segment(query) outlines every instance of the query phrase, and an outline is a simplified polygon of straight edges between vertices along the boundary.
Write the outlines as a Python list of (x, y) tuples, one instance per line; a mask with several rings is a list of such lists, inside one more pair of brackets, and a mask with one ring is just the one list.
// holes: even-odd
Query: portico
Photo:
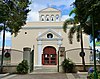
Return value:
[[(55, 52), (56, 50), (55, 55), (58, 50), (58, 47), (61, 47), (63, 38), (61, 37), (61, 33), (59, 33), (61, 32), (57, 33), (54, 31), (50, 29), (42, 33), (39, 32), (39, 35), (37, 39), (38, 43), (37, 42), (38, 46), (38, 65), (40, 65), (40, 66), (44, 64), (42, 63), (43, 55), (41, 55), (45, 52), (43, 51), (45, 47), (49, 46), (50, 48), (50, 46), (55, 48)], [(48, 50), (48, 52), (53, 52), (49, 50)], [(57, 61), (57, 60), (56, 59), (56, 61)]]

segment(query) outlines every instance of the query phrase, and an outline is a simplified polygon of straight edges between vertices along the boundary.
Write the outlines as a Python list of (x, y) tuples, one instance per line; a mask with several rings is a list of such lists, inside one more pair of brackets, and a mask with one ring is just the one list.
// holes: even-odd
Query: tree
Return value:
[[(66, 28), (65, 28), (69, 23), (73, 23), (73, 27), (70, 28), (68, 35), (69, 40), (72, 45), (72, 41), (74, 33), (76, 33), (77, 37), (77, 40), (78, 42), (81, 41), (80, 44), (81, 42), (81, 52), (79, 52), (83, 55), (86, 54), (84, 52), (83, 43), (82, 30), (81, 26), (77, 24), (77, 23), (74, 18), (73, 21), (71, 18), (70, 22), (68, 19), (68, 21), (66, 20), (63, 25), (63, 29), (66, 33)], [(83, 69), (85, 71), (86, 71), (85, 64), (84, 56), (81, 56), (82, 57)]]
[[(92, 34), (92, 27), (91, 26), (92, 26), (92, 22), (91, 21), (92, 18), (91, 18), (91, 15), (94, 15), (94, 26), (95, 26), (95, 32), (97, 32), (98, 30), (100, 30), (99, 24), (100, 25), (100, 1), (97, 0), (75, 0), (75, 3), (74, 4), (77, 9), (77, 17), (80, 23), (81, 23), (82, 28), (87, 28), (83, 26), (86, 25), (86, 23), (90, 31), (87, 34), (89, 34), (89, 35)], [(97, 37), (96, 35), (95, 37)], [(86, 29), (83, 29), (86, 30)], [(87, 23), (88, 23), (88, 24)], [(88, 29), (87, 29), (88, 30)]]
[(30, 10), (28, 8), (30, 3), (29, 0), (3, 0), (1, 1), (0, 2), (0, 31), (4, 30), (3, 31), (3, 39), (2, 50), (1, 65), (1, 73), (3, 70), (3, 59), (4, 53), (5, 39), (5, 31), (11, 32), (11, 34), (15, 34), (15, 37), (17, 35), (22, 26), (26, 24), (27, 16), (27, 15)]
[[(99, 23), (100, 25), (100, 13), (99, 15), (100, 7), (100, 1), (96, 0), (97, 1), (91, 0), (75, 0), (74, 4), (75, 6), (75, 7), (71, 12), (69, 15), (72, 15), (70, 14), (75, 13), (74, 21), (75, 20), (74, 22), (78, 22), (81, 24), (77, 26), (73, 25), (75, 26), (71, 28), (69, 32), (69, 36), (68, 36), (71, 44), (72, 42), (73, 36), (76, 31), (77, 33), (77, 40), (79, 41), (81, 37), (81, 42), (82, 40), (82, 32), (84, 32), (86, 34), (90, 35), (90, 33), (93, 37), (92, 32), (92, 24), (90, 16), (93, 14), (95, 15), (94, 18), (94, 24), (96, 27), (95, 26), (95, 31), (96, 35), (95, 33), (95, 39), (97, 37), (99, 33), (98, 34), (98, 30), (100, 30)], [(63, 29), (66, 29), (66, 26), (64, 25)], [(82, 44), (81, 43), (81, 48), (82, 48)], [(66, 22), (68, 21), (64, 21)], [(66, 24), (68, 23), (64, 23)], [(84, 49), (80, 49), (82, 50)]]
[[(81, 46), (81, 50), (80, 54), (82, 58), (83, 70), (86, 71), (85, 62), (84, 58), (85, 54), (83, 46), (83, 40), (82, 29), (83, 29), (80, 22), (79, 21), (78, 17), (77, 13), (78, 15), (77, 8), (74, 8), (70, 13), (69, 15), (71, 16), (74, 12), (75, 15), (73, 20), (69, 20), (73, 23), (73, 27), (70, 28), (68, 35), (69, 40), (72, 45), (73, 40), (72, 42), (73, 36), (76, 32), (77, 38), (78, 43), (80, 40)], [(65, 28), (66, 30), (66, 25), (69, 21), (66, 20), (64, 23), (63, 28), (66, 33)]]
[(75, 3), (75, 5), (78, 11), (78, 15), (79, 15), (78, 19), (80, 19), (81, 25), (82, 25), (88, 21), (90, 22), (90, 30), (93, 30), (89, 33), (92, 35), (93, 39), (93, 44), (94, 58), (94, 79), (98, 79), (97, 76), (98, 78), (96, 68), (96, 59), (95, 44), (95, 39), (98, 35), (98, 31), (100, 30), (99, 24), (100, 26), (100, 1), (98, 0), (76, 0)]
[(96, 59), (95, 55), (96, 57), (95, 50), (95, 38), (97, 38), (99, 34), (98, 32), (100, 29), (99, 24), (100, 26), (100, 1), (98, 0), (75, 0), (74, 4), (77, 11), (75, 12), (77, 12), (77, 16), (76, 16), (80, 24), (81, 28), (83, 32), (89, 35), (91, 34), (93, 36), (93, 40), (94, 44), (93, 43), (94, 55), (94, 64), (95, 76), (94, 74), (95, 78), (96, 79), (97, 79), (96, 66), (96, 61), (95, 63)]

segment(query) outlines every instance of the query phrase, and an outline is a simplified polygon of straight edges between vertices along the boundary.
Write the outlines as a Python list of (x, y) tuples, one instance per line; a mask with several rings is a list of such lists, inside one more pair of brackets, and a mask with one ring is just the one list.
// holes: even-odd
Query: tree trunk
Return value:
[(3, 63), (4, 53), (5, 41), (5, 30), (6, 26), (5, 28), (5, 22), (4, 24), (3, 37), (2, 46), (2, 50), (1, 63), (1, 73), (3, 73)]
[[(81, 31), (81, 51), (84, 55), (85, 54), (83, 46), (83, 41), (82, 30)], [(84, 56), (82, 56), (82, 58), (83, 70), (86, 71), (85, 63)]]

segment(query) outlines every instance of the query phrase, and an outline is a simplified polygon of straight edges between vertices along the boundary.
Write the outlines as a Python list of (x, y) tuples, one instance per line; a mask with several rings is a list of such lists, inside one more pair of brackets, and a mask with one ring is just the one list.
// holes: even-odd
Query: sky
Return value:
[[(30, 6), (31, 11), (29, 13), (27, 20), (28, 22), (37, 21), (39, 20), (39, 16), (38, 11), (39, 11), (48, 7), (50, 7), (60, 10), (62, 14), (62, 21), (64, 21), (64, 20), (69, 18), (69, 14), (70, 12), (73, 8), (74, 7), (70, 5), (75, 1), (73, 0), (32, 0), (32, 4)], [(70, 17), (71, 17), (71, 16), (70, 15)]]
[[(69, 15), (70, 12), (73, 8), (74, 7), (70, 5), (75, 1), (73, 0), (30, 0), (31, 2), (31, 6), (30, 4), (29, 9), (32, 10), (28, 13), (27, 22), (30, 22), (39, 21), (39, 15), (38, 11), (39, 11), (45, 8), (50, 7), (60, 10), (62, 14), (62, 16), (61, 20), (63, 21), (73, 16), (68, 17), (70, 16)], [(8, 47), (10, 46), (11, 48), (11, 37), (10, 33), (6, 32), (6, 39), (5, 46)], [(2, 31), (0, 34), (1, 37), (0, 38), (0, 48), (2, 45)]]
[[(11, 47), (11, 34), (7, 32), (6, 31), (5, 38), (6, 41), (5, 42), (5, 47)], [(2, 45), (2, 37), (3, 39), (2, 35), (3, 37), (3, 32), (1, 32), (0, 35), (0, 48)]]

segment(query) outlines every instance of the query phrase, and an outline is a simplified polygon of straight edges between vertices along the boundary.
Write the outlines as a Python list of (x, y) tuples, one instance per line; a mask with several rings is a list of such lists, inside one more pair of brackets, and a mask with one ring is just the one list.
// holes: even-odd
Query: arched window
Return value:
[(43, 17), (42, 20), (43, 21), (44, 21)]
[(49, 21), (50, 18), (49, 15), (46, 15), (46, 21)]
[(41, 21), (44, 21), (45, 19), (44, 15), (41, 15)]
[(54, 15), (51, 15), (51, 21), (54, 21)]
[(57, 13), (56, 17), (56, 21), (59, 21), (59, 15)]

